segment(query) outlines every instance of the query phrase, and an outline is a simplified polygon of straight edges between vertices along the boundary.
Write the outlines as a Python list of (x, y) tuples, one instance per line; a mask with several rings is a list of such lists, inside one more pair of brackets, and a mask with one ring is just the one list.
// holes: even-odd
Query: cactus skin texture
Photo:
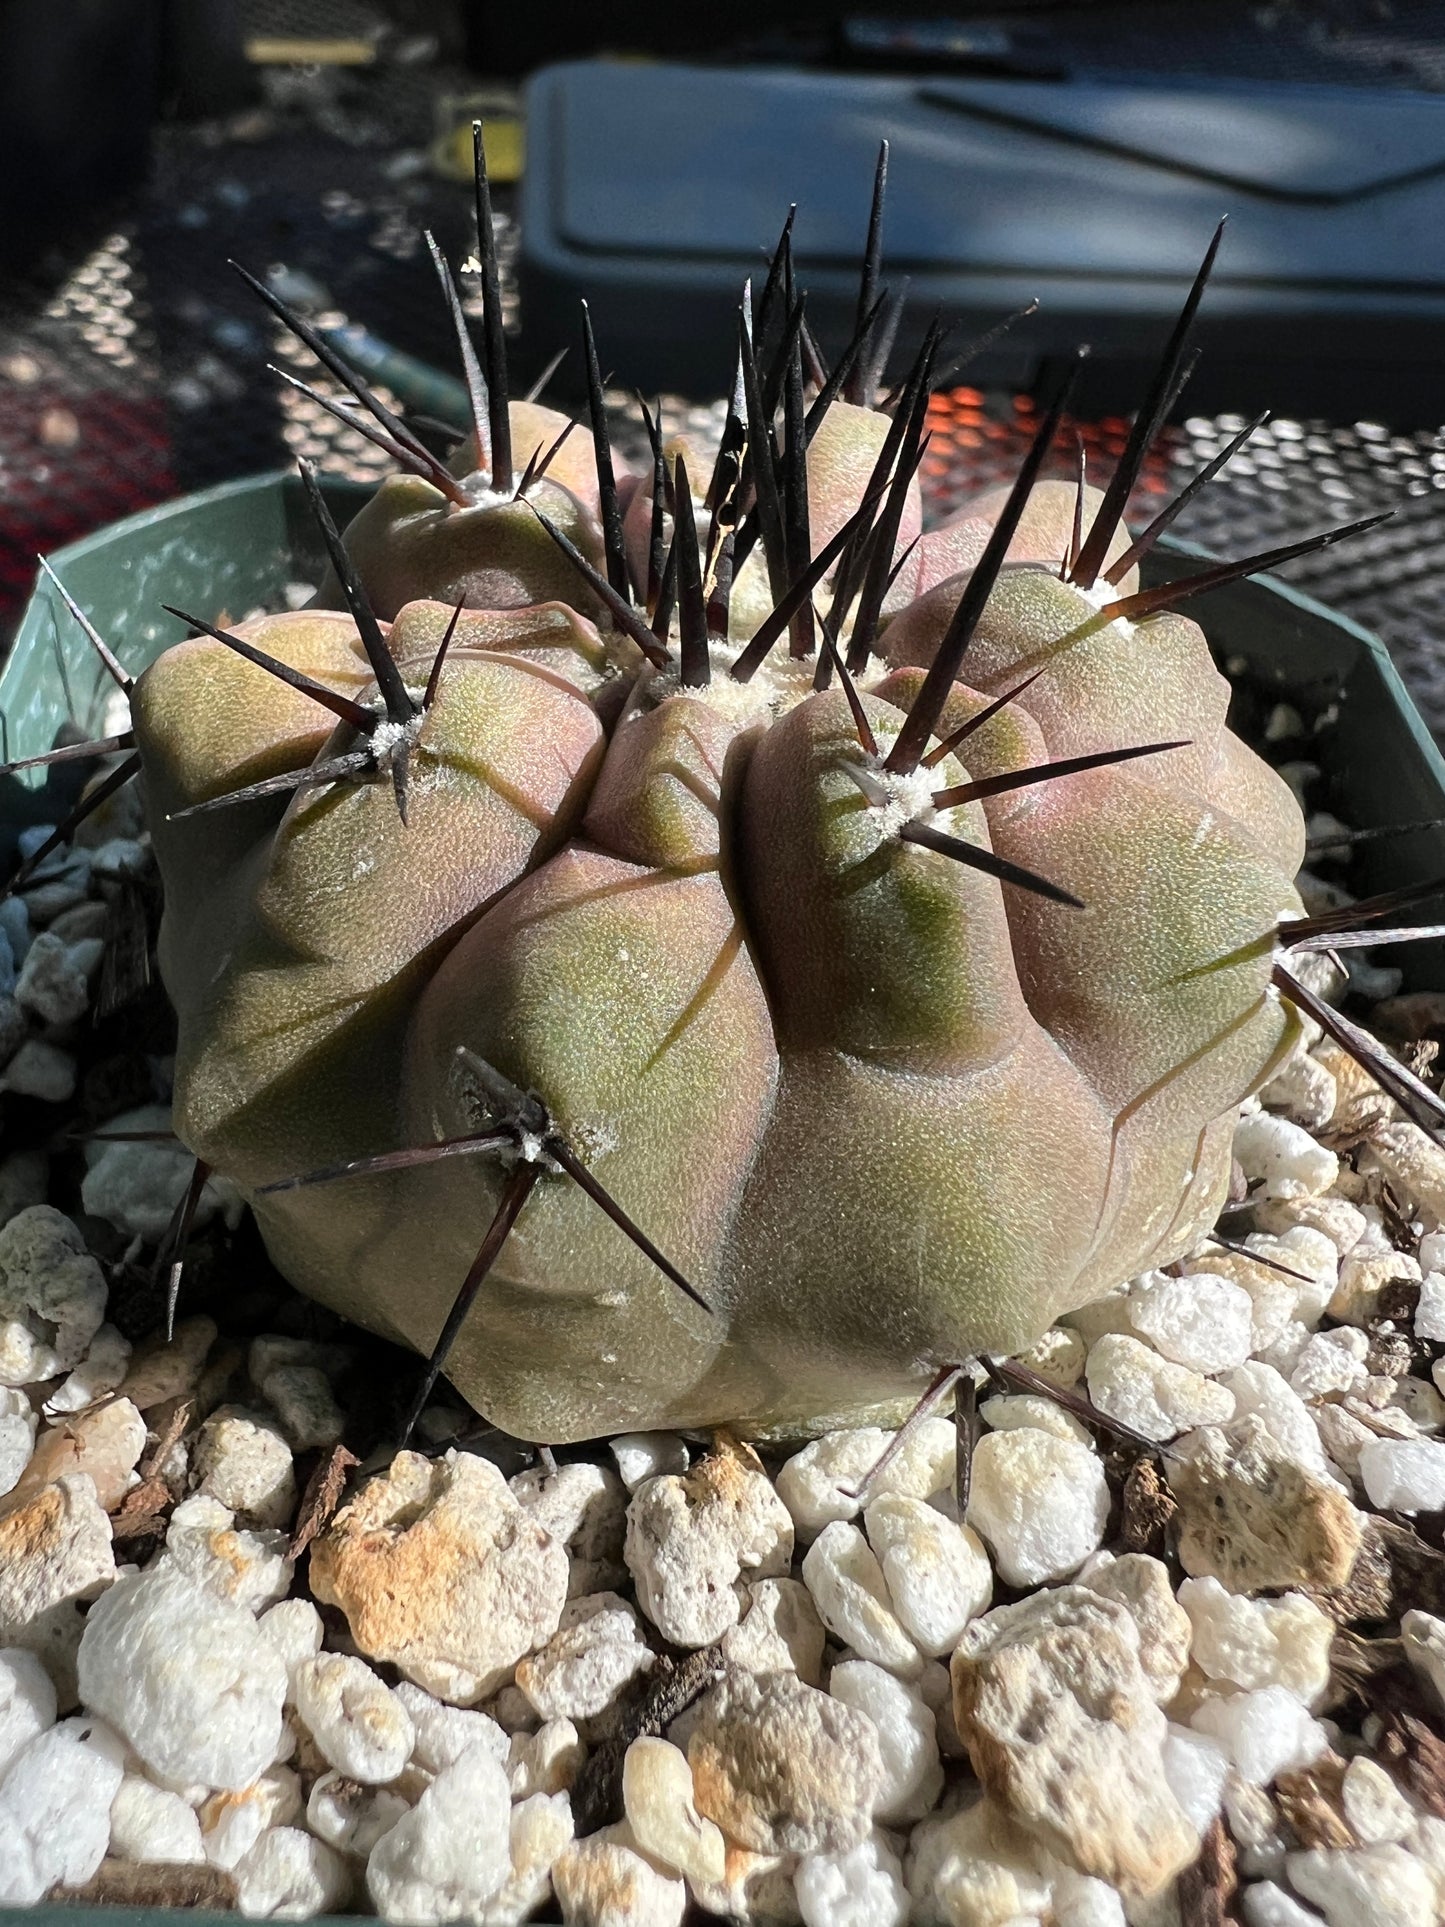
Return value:
[[(1175, 613), (1102, 625), (1088, 596), (1057, 579), (1056, 564), (1004, 569), (938, 728), (943, 735), (1045, 661), (1045, 673), (932, 771), (893, 781), (889, 806), (871, 807), (842, 766), (866, 763), (844, 695), (784, 656), (751, 683), (684, 690), (663, 676), (616, 720), (637, 648), (557, 602), (519, 611), (464, 611), (413, 753), (408, 827), (384, 781), (339, 784), (173, 821), (173, 812), (337, 750), (324, 710), (212, 640), (178, 644), (140, 680), (134, 716), (167, 900), (161, 966), (181, 1019), (175, 1121), (184, 1142), (251, 1193), (272, 1256), (297, 1286), (365, 1325), (425, 1351), (433, 1342), (507, 1176), (503, 1160), (476, 1155), (260, 1197), (260, 1184), (315, 1167), (479, 1130), (487, 1109), (459, 1045), (539, 1095), (579, 1155), (714, 1308), (694, 1306), (562, 1175), (542, 1177), (463, 1327), (447, 1371), (468, 1400), (512, 1433), (556, 1442), (628, 1427), (721, 1423), (784, 1431), (909, 1395), (942, 1361), (1022, 1347), (1058, 1314), (1187, 1249), (1216, 1214), (1227, 1182), (1231, 1109), (1264, 1077), (1289, 1039), (1291, 1017), (1267, 989), (1276, 921), (1290, 910), (1304, 830), (1289, 791), (1225, 729), (1226, 689), (1197, 626)], [(896, 839), (933, 789), (1059, 757), (1178, 736), (1188, 747), (939, 811), (936, 826), (1036, 871), (1084, 899), (1075, 911)], [(957, 579), (913, 603), (882, 632), (888, 666), (863, 700), (881, 750), (897, 733), (959, 592)], [(272, 654), (365, 701), (376, 692), (349, 617), (311, 612), (259, 620), (242, 633)], [(451, 610), (426, 600), (403, 608), (386, 640), (414, 693), (424, 685)]]
[[(623, 1429), (728, 1424), (755, 1434), (800, 1432), (909, 1402), (942, 1365), (1024, 1347), (1059, 1315), (1192, 1248), (1224, 1201), (1234, 1110), (1292, 1045), (1296, 1020), (1271, 987), (1280, 919), (1294, 916), (1305, 829), (1291, 793), (1226, 727), (1227, 690), (1198, 627), (1174, 609), (1109, 611), (1139, 588), (1120, 514), (1125, 496), (1025, 475), (923, 537), (916, 474), (934, 340), (923, 345), (893, 444), (870, 377), (820, 405), (805, 458), (797, 325), (771, 368), (780, 516), (739, 559), (729, 606), (687, 573), (687, 549), (652, 490), (689, 485), (705, 558), (711, 521), (698, 451), (659, 448), (648, 476), (581, 462), (580, 433), (515, 501), (505, 482), (566, 420), (513, 402), (511, 471), (496, 449), (508, 423), (482, 393), (458, 501), (444, 476), (398, 475), (356, 516), (315, 609), (251, 622), (242, 640), (363, 706), (340, 724), (316, 699), (206, 635), (166, 651), (135, 686), (132, 714), (166, 900), (160, 966), (180, 1019), (174, 1126), (186, 1145), (250, 1196), (271, 1256), (296, 1286), (368, 1328), (431, 1353), (498, 1208), (515, 1212), (445, 1357), (447, 1375), (478, 1411), (517, 1436), (558, 1443)], [(839, 583), (864, 565), (849, 548), (818, 583), (817, 609), (834, 604), (857, 683), (784, 624), (750, 680), (741, 644), (874, 489), (862, 528), (880, 516), (880, 473), (894, 518), (861, 642)], [(405, 1163), (392, 1155), (495, 1129), (499, 1075), (536, 1101), (502, 1147)], [(656, 600), (658, 541), (672, 529), (679, 609), (661, 647), (603, 573)], [(665, 1256), (672, 1277), (575, 1182), (560, 1145)], [(989, 778), (1090, 756), (1097, 766), (990, 790)], [(344, 757), (336, 780), (222, 800)], [(342, 1182), (281, 1181), (388, 1156)], [(929, 753), (898, 739), (917, 703)], [(354, 564), (381, 623), (345, 580)]]

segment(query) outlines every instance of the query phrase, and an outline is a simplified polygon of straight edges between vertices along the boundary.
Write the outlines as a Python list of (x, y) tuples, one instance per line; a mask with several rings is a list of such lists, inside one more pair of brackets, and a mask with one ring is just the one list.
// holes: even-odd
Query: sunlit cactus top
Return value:
[(426, 1354), (455, 1384), (486, 1417), (522, 1436), (556, 1442), (625, 1428), (722, 1423), (783, 1432), (910, 1398), (942, 1365), (1027, 1345), (1055, 1316), (1188, 1249), (1214, 1220), (1227, 1184), (1232, 1113), (1292, 1041), (1280, 942), (1304, 835), (1291, 794), (1226, 728), (1227, 688), (1181, 602), (1196, 586), (1260, 566), (1260, 557), (1150, 590), (1135, 569), (1165, 520), (1134, 540), (1121, 519), (1146, 449), (1172, 404), (1206, 260), (1108, 490), (1038, 478), (1066, 404), (1048, 410), (1016, 484), (923, 536), (917, 479), (931, 385), (949, 359), (938, 328), (890, 389), (886, 366), (899, 306), (880, 287), (875, 217), (853, 341), (829, 371), (808, 331), (786, 230), (765, 285), (744, 297), (727, 421), (715, 456), (648, 426), (654, 458), (640, 477), (612, 459), (590, 326), (583, 337), (592, 421), (561, 442), (567, 418), (509, 398), (484, 203), (485, 353), (475, 356), (446, 267), (475, 409), (474, 433), (448, 468), (346, 374), (399, 467), (340, 540), (312, 488), (333, 558), (321, 608), (203, 632), (166, 652), (135, 688), (135, 733), (167, 896), (161, 964), (181, 1021), (174, 1124), (187, 1145), (249, 1195), (273, 1258), (300, 1289)]

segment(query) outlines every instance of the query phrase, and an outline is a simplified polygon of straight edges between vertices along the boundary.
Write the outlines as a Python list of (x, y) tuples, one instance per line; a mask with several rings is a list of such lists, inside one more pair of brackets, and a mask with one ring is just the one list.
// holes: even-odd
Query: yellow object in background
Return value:
[(431, 149), (431, 164), (444, 177), (470, 182), (473, 174), (472, 123), (480, 119), (483, 125), (483, 141), (489, 181), (494, 185), (514, 183), (522, 176), (525, 154), (524, 124), (515, 96), (476, 93), (440, 95), (434, 113), (435, 134)]

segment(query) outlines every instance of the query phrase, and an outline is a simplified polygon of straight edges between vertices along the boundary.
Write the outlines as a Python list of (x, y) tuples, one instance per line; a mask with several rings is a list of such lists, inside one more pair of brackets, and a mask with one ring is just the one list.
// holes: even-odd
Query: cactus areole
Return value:
[(548, 1442), (661, 1425), (795, 1432), (909, 1402), (944, 1365), (1026, 1346), (1057, 1316), (1192, 1248), (1225, 1196), (1234, 1110), (1289, 1049), (1297, 1020), (1270, 984), (1304, 835), (1291, 793), (1226, 727), (1227, 690), (1198, 627), (1176, 607), (1200, 580), (1142, 591), (1122, 508), (1177, 387), (1201, 273), (1110, 489), (1040, 478), (1063, 402), (1042, 423), (1019, 480), (922, 536), (918, 477), (931, 383), (948, 365), (937, 330), (881, 401), (891, 319), (872, 248), (854, 342), (830, 372), (809, 337), (784, 239), (761, 297), (744, 299), (731, 403), (717, 458), (658, 434), (643, 475), (613, 460), (588, 326), (591, 426), (507, 396), (500, 328), (466, 351), (475, 433), (446, 467), (347, 375), (399, 469), (332, 545), (332, 569), (315, 608), (202, 632), (166, 651), (134, 688), (134, 733), (166, 895), (160, 965), (180, 1018), (174, 1128), (201, 1159), (244, 1189), (277, 1265), (302, 1291), (432, 1359), (479, 1412), (516, 1435)]

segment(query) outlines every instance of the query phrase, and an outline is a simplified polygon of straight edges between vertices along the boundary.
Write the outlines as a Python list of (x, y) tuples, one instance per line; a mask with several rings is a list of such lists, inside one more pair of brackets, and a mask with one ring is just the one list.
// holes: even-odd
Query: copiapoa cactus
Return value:
[(733, 397), (713, 463), (646, 417), (654, 460), (642, 477), (613, 462), (591, 329), (583, 324), (592, 432), (508, 392), (488, 203), (478, 169), (485, 340), (479, 363), (442, 258), (475, 410), (474, 435), (446, 466), (266, 289), (260, 291), (349, 385), (367, 413), (328, 403), (387, 447), (399, 469), (339, 537), (308, 474), (332, 565), (316, 607), (224, 629), (201, 619), (133, 687), (134, 738), (166, 894), (160, 965), (180, 1019), (174, 1128), (199, 1159), (243, 1188), (278, 1267), (303, 1291), (432, 1358), (413, 1416), (440, 1367), (487, 1417), (519, 1436), (556, 1442), (634, 1427), (710, 1425), (790, 1432), (910, 1399), (942, 1366), (1028, 1345), (1056, 1316), (1196, 1244), (1225, 1196), (1233, 1111), (1289, 1049), (1305, 992), (1283, 965), (1283, 942), (1325, 941), (1292, 892), (1304, 831), (1291, 793), (1225, 726), (1228, 691), (1182, 601), (1293, 549), (1143, 589), (1136, 566), (1179, 503), (1135, 540), (1122, 515), (1145, 452), (1173, 402), (1217, 235), (1107, 491), (1039, 478), (1066, 401), (1052, 405), (1015, 484), (923, 535), (917, 474), (943, 338), (934, 327), (892, 397), (877, 399), (899, 310), (879, 289), (880, 166), (854, 339), (830, 373), (809, 336), (786, 230), (757, 303), (744, 296)]

